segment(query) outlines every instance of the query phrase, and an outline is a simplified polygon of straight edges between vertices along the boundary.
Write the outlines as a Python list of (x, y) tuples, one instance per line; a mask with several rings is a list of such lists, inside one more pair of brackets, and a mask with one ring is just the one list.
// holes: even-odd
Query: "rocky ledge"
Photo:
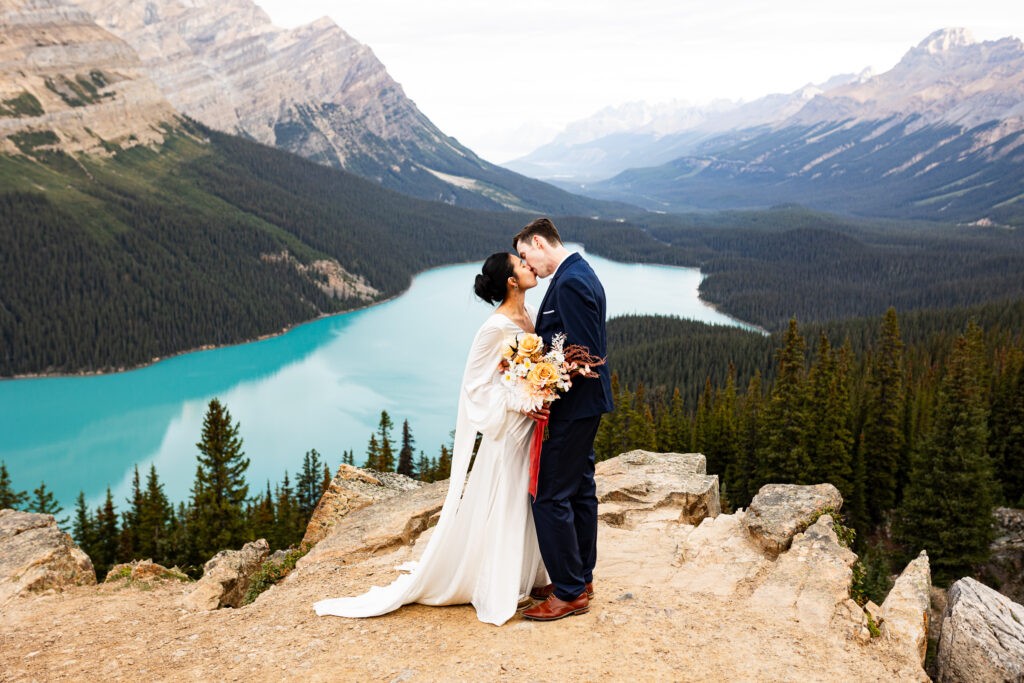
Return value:
[(53, 516), (5, 509), (0, 511), (0, 608), (17, 596), (45, 591), (49, 589), (60, 590), (73, 586), (96, 584), (96, 577), (92, 561), (73, 541), (70, 536), (59, 529)]
[[(131, 678), (337, 680), (674, 680), (678, 679), (765, 680), (926, 680), (917, 646), (926, 632), (927, 557), (919, 558), (899, 582), (901, 599), (881, 608), (892, 627), (883, 637), (870, 637), (865, 612), (849, 598), (853, 554), (838, 541), (831, 516), (811, 506), (794, 506), (793, 521), (774, 532), (776, 542), (788, 548), (775, 555), (758, 542), (765, 515), (719, 513), (717, 477), (705, 475), (703, 455), (632, 452), (600, 464), (596, 474), (600, 499), (599, 558), (595, 574), (596, 595), (589, 614), (546, 624), (514, 618), (500, 629), (478, 621), (471, 606), (431, 607), (411, 605), (377, 619), (356, 620), (314, 616), (312, 604), (321, 598), (357, 594), (395, 579), (397, 566), (421, 556), (445, 493), (445, 481), (387, 495), (343, 514), (358, 486), (379, 494), (385, 483), (368, 470), (346, 471), (320, 506), (335, 510), (329, 524), (320, 519), (321, 540), (287, 578), (241, 609), (184, 610), (182, 600), (198, 587), (168, 580), (141, 591), (82, 587), (29, 600), (17, 600), (0, 617), (0, 668), (11, 681), (50, 678)], [(919, 624), (917, 631), (905, 632), (902, 623)]]

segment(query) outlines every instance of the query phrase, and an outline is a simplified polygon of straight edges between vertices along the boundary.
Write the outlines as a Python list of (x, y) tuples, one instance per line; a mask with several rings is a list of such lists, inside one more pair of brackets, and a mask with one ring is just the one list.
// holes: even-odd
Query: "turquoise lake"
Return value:
[[(282, 335), (262, 341), (182, 355), (136, 370), (112, 375), (0, 381), (0, 451), (17, 489), (31, 491), (43, 479), (70, 515), (80, 489), (94, 508), (110, 485), (119, 509), (124, 509), (133, 466), (138, 464), (142, 478), (154, 463), (168, 495), (174, 501), (186, 499), (196, 470), (196, 447), (207, 402), (217, 396), (239, 424), (244, 449), (251, 462), (248, 473), (251, 493), (279, 482), (286, 470), (293, 479), (307, 449), (316, 448), (335, 470), (344, 450), (353, 450), (359, 465), (383, 409), (395, 421), (394, 440), (400, 440), (402, 421), (408, 419), (418, 450), (435, 457), (454, 426), (458, 391), (466, 353), (476, 330), (493, 309), (474, 297), (471, 288), (479, 263), (438, 268), (418, 275), (404, 295), (383, 304), (301, 325)], [(746, 326), (699, 301), (697, 288), (703, 276), (695, 269), (627, 264), (586, 256), (605, 286), (610, 317), (631, 313), (669, 314), (713, 323)], [(543, 281), (527, 295), (532, 306), (539, 306), (547, 283)]]

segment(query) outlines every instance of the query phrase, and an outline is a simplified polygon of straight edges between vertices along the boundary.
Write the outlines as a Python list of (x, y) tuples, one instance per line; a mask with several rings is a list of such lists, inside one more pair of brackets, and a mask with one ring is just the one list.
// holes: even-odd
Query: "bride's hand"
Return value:
[(544, 407), (531, 412), (522, 411), (523, 414), (532, 419), (539, 422), (548, 420), (550, 412), (549, 408)]

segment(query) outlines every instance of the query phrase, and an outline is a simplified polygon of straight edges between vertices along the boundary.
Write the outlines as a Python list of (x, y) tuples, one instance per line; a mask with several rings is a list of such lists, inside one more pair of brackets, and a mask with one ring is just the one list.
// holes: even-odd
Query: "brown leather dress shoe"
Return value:
[[(530, 597), (536, 600), (545, 600), (554, 593), (554, 584), (550, 583), (544, 586), (535, 587), (531, 590)], [(585, 587), (588, 599), (592, 600), (594, 596), (593, 582), (588, 582)]]
[(528, 619), (543, 621), (551, 621), (574, 615), (587, 613), (589, 609), (589, 599), (584, 591), (575, 600), (568, 602), (561, 600), (552, 594), (543, 602), (523, 612), (523, 616)]

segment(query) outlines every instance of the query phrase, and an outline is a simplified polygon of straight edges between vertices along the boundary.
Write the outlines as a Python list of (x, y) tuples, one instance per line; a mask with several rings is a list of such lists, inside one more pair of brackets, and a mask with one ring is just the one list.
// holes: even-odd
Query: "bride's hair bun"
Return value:
[(505, 300), (507, 288), (507, 279), (514, 276), (514, 271), (511, 259), (511, 255), (507, 252), (496, 252), (487, 258), (482, 267), (482, 272), (476, 276), (474, 287), (475, 295), (491, 305)]

